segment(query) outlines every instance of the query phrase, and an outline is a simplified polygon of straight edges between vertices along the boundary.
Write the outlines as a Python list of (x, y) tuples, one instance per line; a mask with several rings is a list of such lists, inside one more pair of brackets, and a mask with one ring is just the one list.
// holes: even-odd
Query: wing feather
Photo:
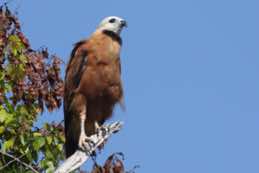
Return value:
[(87, 62), (87, 51), (84, 47), (85, 44), (87, 44), (87, 41), (81, 41), (77, 43), (76, 43), (71, 53), (71, 56), (66, 70), (65, 83), (64, 105), (64, 111), (65, 117), (64, 115), (65, 123), (65, 131), (66, 139), (65, 146), (66, 156), (68, 157), (72, 154), (74, 153), (78, 146), (78, 140), (80, 132), (80, 128), (78, 124), (79, 121), (80, 123), (79, 114), (77, 108), (80, 104), (84, 104), (86, 103), (78, 102), (77, 96), (74, 91), (75, 91), (79, 84), (83, 73), (86, 68)]

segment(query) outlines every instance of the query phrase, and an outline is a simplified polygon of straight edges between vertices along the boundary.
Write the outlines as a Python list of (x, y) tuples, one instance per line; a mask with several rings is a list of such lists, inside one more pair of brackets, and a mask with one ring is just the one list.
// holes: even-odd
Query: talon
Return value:
[(98, 128), (97, 131), (98, 136), (105, 136), (107, 133), (108, 132), (108, 128), (106, 127), (102, 126)]
[(108, 132), (108, 128), (105, 126), (101, 126), (97, 123), (99, 122), (95, 122), (95, 129), (98, 136), (106, 136), (104, 135)]
[(95, 144), (95, 142), (90, 138), (85, 135), (81, 135), (79, 139), (79, 144), (78, 144), (80, 149), (84, 150), (82, 151), (86, 151), (90, 152), (94, 146)]
[(85, 142), (89, 144), (93, 147), (95, 144), (95, 142), (91, 140), (91, 139), (87, 137), (85, 140)]

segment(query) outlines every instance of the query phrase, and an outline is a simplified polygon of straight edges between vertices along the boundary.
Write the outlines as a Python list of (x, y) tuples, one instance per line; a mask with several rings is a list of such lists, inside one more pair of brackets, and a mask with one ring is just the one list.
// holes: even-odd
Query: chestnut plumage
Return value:
[[(86, 40), (81, 41), (75, 44), (74, 49), (72, 50), (70, 59), (66, 71), (65, 81), (64, 104), (65, 132), (66, 141), (65, 146), (66, 156), (68, 157), (73, 154), (80, 145), (80, 137), (85, 134), (88, 136), (94, 134), (96, 129), (95, 124), (102, 125), (107, 119), (111, 117), (115, 105), (123, 101), (123, 91), (121, 79), (121, 70), (120, 57), (121, 39), (118, 33), (114, 32), (113, 30), (105, 29), (105, 24), (100, 27)], [(118, 29), (119, 32), (122, 29)]]

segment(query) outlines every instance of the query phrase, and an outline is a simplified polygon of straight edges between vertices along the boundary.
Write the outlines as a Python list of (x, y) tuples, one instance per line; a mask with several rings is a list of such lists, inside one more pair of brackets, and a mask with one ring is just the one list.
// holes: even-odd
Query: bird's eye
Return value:
[(113, 23), (117, 20), (114, 18), (113, 18), (109, 20), (109, 23)]

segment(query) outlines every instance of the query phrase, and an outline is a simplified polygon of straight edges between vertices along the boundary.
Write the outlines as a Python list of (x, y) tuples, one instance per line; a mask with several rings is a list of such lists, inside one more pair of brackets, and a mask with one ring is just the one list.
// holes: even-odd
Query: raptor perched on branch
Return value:
[(66, 156), (68, 157), (74, 153), (79, 148), (85, 150), (89, 149), (89, 143), (91, 142), (89, 136), (96, 133), (100, 127), (112, 114), (114, 106), (118, 103), (123, 104), (123, 91), (121, 79), (120, 49), (121, 47), (122, 41), (120, 37), (121, 30), (126, 26), (126, 21), (116, 16), (112, 16), (103, 19), (95, 31), (87, 40), (83, 40), (75, 44), (74, 48), (72, 51), (69, 63), (66, 70), (65, 84), (64, 107), (65, 131), (66, 140), (65, 145)]

